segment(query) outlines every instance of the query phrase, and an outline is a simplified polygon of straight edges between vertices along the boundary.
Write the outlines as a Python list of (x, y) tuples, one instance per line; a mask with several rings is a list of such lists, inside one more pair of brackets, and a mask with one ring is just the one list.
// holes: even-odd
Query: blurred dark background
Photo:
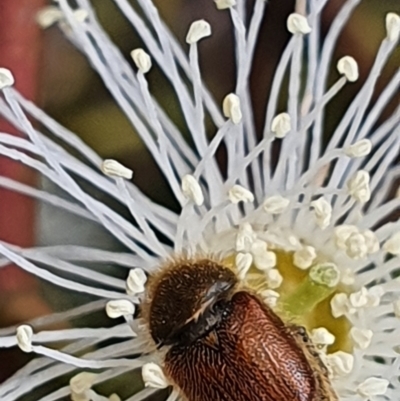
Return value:
[[(65, 38), (56, 25), (43, 31), (35, 25), (35, 15), (40, 8), (47, 4), (45, 0), (0, 0), (0, 67), (10, 68), (16, 76), (16, 87), (27, 97), (33, 100), (58, 121), (76, 133), (103, 157), (116, 159), (136, 171), (134, 182), (146, 193), (159, 202), (173, 207), (174, 203), (160, 172), (131, 126), (86, 60)], [(200, 43), (200, 59), (203, 78), (220, 105), (224, 96), (233, 90), (235, 71), (230, 18), (227, 11), (218, 11), (212, 0), (154, 0), (162, 16), (184, 47), (187, 29), (193, 20), (204, 18), (211, 23), (214, 35)], [(52, 219), (54, 209), (44, 209), (24, 197), (0, 188), (0, 239), (24, 246), (35, 244), (76, 243), (76, 233), (82, 243), (112, 249), (119, 249), (109, 236), (79, 227), (77, 221), (67, 222), (64, 214)], [(327, 137), (368, 74), (381, 41), (385, 37), (384, 20), (388, 11), (400, 13), (400, 0), (363, 0), (340, 37), (333, 60), (349, 54), (359, 62), (360, 80), (346, 87), (330, 106), (325, 129)], [(292, 0), (271, 0), (267, 4), (251, 77), (252, 98), (258, 132), (262, 130), (265, 108), (275, 68), (289, 37), (286, 27), (286, 18), (295, 8)], [(40, 283), (14, 266), (0, 268), (0, 328), (71, 306), (59, 292), (51, 286)], [(130, 51), (142, 45), (136, 34), (111, 0), (92, 0), (100, 21), (128, 60)], [(150, 89), (166, 109), (173, 114), (173, 104), (171, 90), (155, 67), (148, 75)], [(0, 351), (0, 383), (29, 358), (18, 350)], [(29, 183), (43, 183), (31, 172), (5, 159), (0, 159), (0, 173)], [(322, 16), (322, 31), (325, 35), (344, 0), (329, 0)], [(400, 52), (399, 47), (379, 80), (375, 98), (400, 64)], [(15, 132), (5, 121), (0, 121), (0, 131)], [(387, 108), (386, 113), (390, 112), (400, 100), (400, 94)], [(332, 83), (338, 75), (332, 71)], [(86, 299), (77, 297), (76, 304)], [(252, 0), (247, 5), (252, 8)]]

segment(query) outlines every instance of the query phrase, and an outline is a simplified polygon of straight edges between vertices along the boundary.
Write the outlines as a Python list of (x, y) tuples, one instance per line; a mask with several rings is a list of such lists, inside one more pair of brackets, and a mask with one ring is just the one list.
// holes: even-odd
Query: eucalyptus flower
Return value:
[[(371, 70), (328, 141), (324, 144), (324, 119), (327, 105), (341, 90), (359, 78), (357, 61), (350, 54), (336, 60), (333, 55), (337, 39), (360, 0), (348, 0), (334, 19), (324, 39), (320, 36), (320, 18), (327, 0), (306, 1), (307, 15), (290, 14), (286, 26), (292, 36), (277, 66), (265, 115), (265, 124), (261, 139), (256, 137), (249, 90), (249, 78), (257, 37), (267, 2), (256, 0), (247, 20), (243, 1), (215, 1), (217, 8), (231, 16), (236, 52), (236, 86), (221, 105), (216, 103), (200, 76), (198, 42), (212, 36), (212, 25), (201, 19), (188, 27), (189, 55), (181, 48), (150, 0), (138, 0), (136, 9), (125, 0), (113, 0), (144, 42), (143, 49), (132, 49), (132, 58), (137, 68), (133, 70), (102, 29), (88, 0), (77, 0), (75, 9), (65, 0), (57, 0), (56, 5), (44, 10), (38, 19), (45, 27), (55, 22), (74, 45), (85, 54), (159, 166), (179, 204), (179, 214), (153, 202), (130, 181), (133, 172), (114, 160), (103, 160), (73, 134), (14, 90), (12, 72), (0, 68), (0, 113), (24, 134), (23, 138), (0, 133), (0, 154), (30, 166), (69, 195), (65, 198), (0, 176), (0, 185), (58, 207), (110, 232), (128, 251), (113, 252), (76, 245), (23, 248), (0, 242), (1, 265), (11, 262), (34, 275), (68, 290), (72, 298), (79, 291), (99, 299), (76, 308), (0, 331), (0, 347), (14, 347), (39, 356), (0, 386), (0, 399), (14, 401), (60, 377), (73, 377), (68, 384), (40, 398), (49, 401), (69, 396), (74, 400), (120, 400), (117, 394), (98, 394), (94, 386), (139, 369), (146, 386), (128, 400), (143, 400), (169, 385), (162, 371), (162, 359), (147, 340), (138, 310), (148, 276), (175, 255), (217, 254), (278, 313), (305, 325), (329, 372), (330, 380), (340, 400), (397, 400), (400, 393), (400, 285), (400, 223), (390, 218), (400, 205), (400, 199), (389, 197), (400, 171), (396, 161), (400, 146), (400, 105), (385, 119), (381, 112), (399, 90), (400, 71), (396, 71), (373, 105), (371, 99), (379, 76), (399, 41), (400, 17), (392, 12), (386, 16), (386, 31)], [(151, 94), (146, 76), (156, 64), (173, 87), (194, 147), (190, 145), (168, 114)], [(121, 319), (109, 328), (85, 327), (42, 331), (43, 327), (89, 315), (103, 309), (111, 319)], [(82, 181), (95, 186), (131, 212), (132, 222), (87, 192)], [(117, 263), (126, 280), (86, 266)], [(227, 148), (226, 177), (222, 174), (215, 155), (220, 146)], [(327, 84), (332, 65), (337, 65), (336, 82), (328, 88)], [(278, 97), (287, 89), (288, 99), (284, 109), (278, 108)], [(210, 119), (216, 131), (211, 140), (204, 119)], [(168, 400), (180, 399), (179, 393), (172, 391)], [(54, 343), (63, 344), (59, 350)]]

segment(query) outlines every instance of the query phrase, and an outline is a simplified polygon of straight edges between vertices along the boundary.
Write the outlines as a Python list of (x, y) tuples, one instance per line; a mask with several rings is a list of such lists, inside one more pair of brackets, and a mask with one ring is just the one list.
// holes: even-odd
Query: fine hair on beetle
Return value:
[(232, 268), (224, 261), (209, 257), (177, 258), (165, 264), (149, 280), (141, 307), (141, 314), (154, 344), (160, 351), (164, 373), (188, 401), (337, 401), (337, 397), (331, 387), (327, 370), (310, 340), (305, 328), (283, 322), (279, 316), (263, 302), (254, 290), (245, 287)]

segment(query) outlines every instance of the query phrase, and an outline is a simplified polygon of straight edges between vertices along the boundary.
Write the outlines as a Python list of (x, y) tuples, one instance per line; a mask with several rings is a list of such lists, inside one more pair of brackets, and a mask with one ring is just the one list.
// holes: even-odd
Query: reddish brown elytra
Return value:
[(151, 335), (158, 348), (166, 347), (164, 366), (165, 373), (189, 401), (336, 401), (337, 397), (332, 390), (323, 365), (303, 329), (297, 326), (288, 326), (250, 290), (239, 289), (239, 282), (234, 272), (221, 263), (206, 259), (194, 260), (179, 260), (164, 269), (150, 281), (143, 313)]

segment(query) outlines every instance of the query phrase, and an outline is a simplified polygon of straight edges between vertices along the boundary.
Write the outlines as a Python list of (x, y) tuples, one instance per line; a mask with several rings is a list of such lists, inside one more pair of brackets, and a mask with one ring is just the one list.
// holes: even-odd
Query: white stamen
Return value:
[(277, 292), (271, 289), (268, 289), (261, 292), (260, 295), (265, 303), (270, 307), (273, 308), (277, 305), (278, 298), (280, 297), (280, 294)]
[(266, 271), (266, 280), (269, 288), (274, 289), (279, 288), (281, 285), (283, 281), (283, 278), (279, 271), (276, 269), (271, 269)]
[(186, 38), (186, 40), (187, 44), (192, 44), (196, 43), (200, 40), (211, 35), (211, 27), (209, 23), (204, 20), (200, 20), (193, 22), (190, 27)]
[(198, 182), (194, 176), (188, 174), (183, 177), (182, 180), (181, 186), (183, 194), (197, 205), (200, 206), (204, 203), (204, 198), (202, 190)]
[(357, 391), (360, 395), (369, 399), (372, 396), (385, 394), (389, 385), (389, 380), (373, 377), (371, 377), (367, 379), (357, 387)]
[(75, 20), (81, 23), (85, 21), (88, 17), (89, 15), (87, 10), (81, 8), (74, 10), (74, 12), (73, 12)]
[(87, 372), (81, 372), (71, 378), (69, 383), (71, 391), (77, 394), (82, 394), (86, 391), (90, 389), (94, 383), (98, 375), (93, 373)]
[(313, 207), (317, 224), (323, 230), (328, 227), (331, 221), (332, 213), (332, 206), (325, 198), (321, 197), (316, 200), (312, 202), (311, 203), (311, 207)]
[(368, 139), (363, 139), (351, 145), (344, 149), (345, 154), (350, 157), (355, 158), (363, 157), (367, 155), (371, 152), (372, 146), (372, 142)]
[(223, 112), (225, 116), (226, 117), (231, 119), (231, 120), (234, 124), (238, 124), (240, 123), (242, 119), (242, 115), (240, 103), (240, 99), (236, 94), (232, 93), (226, 96), (223, 101)]
[(280, 214), (284, 212), (289, 205), (290, 204), (290, 200), (280, 196), (273, 196), (266, 198), (263, 205), (264, 210), (268, 213), (273, 214)]
[(347, 182), (348, 191), (351, 196), (357, 201), (363, 203), (368, 202), (370, 198), (370, 189), (369, 187), (370, 177), (369, 173), (363, 170), (361, 170), (356, 172), (354, 176)]
[(304, 246), (303, 248), (294, 252), (293, 258), (293, 262), (295, 266), (299, 268), (304, 270), (310, 268), (317, 255), (315, 250), (316, 249), (310, 246)]
[(400, 34), (400, 16), (394, 13), (388, 13), (386, 16), (386, 26), (387, 36), (388, 40), (392, 42), (396, 42), (399, 40)]
[(215, 3), (217, 8), (220, 10), (226, 9), (232, 7), (236, 5), (236, 1), (234, 0), (214, 0)]
[(147, 387), (151, 387), (160, 389), (165, 388), (169, 386), (169, 384), (160, 366), (154, 363), (146, 363), (142, 368), (142, 377), (146, 388)]
[(32, 341), (33, 331), (31, 326), (27, 325), (22, 325), (17, 328), (16, 335), (18, 345), (21, 350), (27, 353), (33, 352), (32, 351)]
[(336, 353), (326, 355), (326, 360), (328, 367), (333, 372), (334, 377), (342, 377), (348, 375), (352, 371), (354, 364), (354, 356), (348, 353), (341, 351), (334, 352)]
[(135, 310), (135, 309), (134, 305), (128, 300), (123, 299), (119, 300), (112, 300), (106, 303), (106, 312), (108, 316), (109, 317), (113, 319), (118, 318), (124, 316), (133, 315)]
[(353, 272), (352, 269), (348, 268), (345, 268), (341, 273), (341, 278), (340, 282), (345, 285), (349, 286), (354, 284), (355, 280), (355, 277)]
[(115, 394), (111, 394), (108, 398), (109, 398), (109, 401), (121, 401), (121, 399), (118, 395), (114, 393)]
[(271, 130), (277, 138), (283, 138), (290, 132), (291, 128), (291, 119), (289, 114), (287, 113), (281, 113), (277, 115), (276, 115), (272, 121), (271, 126)]
[(55, 6), (47, 6), (37, 12), (36, 17), (36, 21), (39, 25), (41, 28), (45, 29), (51, 26), (57, 22), (63, 19), (63, 14), (61, 10), (57, 7)]
[(242, 202), (246, 203), (255, 201), (254, 200), (254, 196), (250, 191), (239, 185), (234, 185), (229, 191), (228, 195), (231, 202), (235, 204)]
[(349, 312), (349, 304), (347, 294), (343, 293), (339, 293), (334, 295), (330, 302), (332, 314), (334, 318), (337, 318), (342, 316)]
[(152, 66), (152, 62), (150, 57), (143, 49), (139, 48), (131, 51), (130, 55), (139, 71), (145, 74), (150, 70)]
[(367, 230), (361, 233), (364, 237), (366, 246), (367, 246), (367, 250), (368, 254), (372, 254), (378, 252), (380, 248), (379, 240), (378, 239), (374, 232), (370, 230)]
[(388, 240), (387, 240), (383, 246), (383, 249), (387, 252), (394, 255), (400, 255), (400, 232), (393, 234), (392, 237)]
[(393, 302), (393, 308), (395, 316), (400, 319), (400, 299)]
[(311, 28), (307, 20), (303, 15), (297, 13), (293, 13), (291, 14), (290, 14), (287, 20), (287, 29), (293, 34), (307, 34), (311, 32)]
[(331, 333), (325, 328), (324, 327), (320, 327), (320, 328), (313, 329), (311, 332), (311, 336), (310, 336), (313, 343), (313, 344), (317, 345), (324, 346), (332, 345), (335, 341), (335, 336)]
[(345, 56), (338, 61), (337, 66), (337, 70), (338, 70), (340, 74), (344, 75), (346, 79), (350, 82), (356, 82), (359, 76), (358, 65), (354, 58), (349, 56)]
[(253, 262), (253, 256), (249, 253), (243, 253), (239, 252), (236, 256), (235, 260), (235, 264), (237, 269), (239, 278), (243, 280), (245, 277)]
[(127, 168), (117, 161), (112, 159), (107, 159), (102, 162), (101, 169), (104, 174), (111, 177), (117, 177), (124, 178), (129, 180), (132, 179), (133, 173), (133, 171)]
[(346, 250), (347, 248), (346, 242), (350, 235), (354, 233), (358, 233), (358, 229), (356, 226), (350, 225), (341, 225), (336, 227), (335, 226), (334, 233), (335, 243), (338, 248), (341, 249)]
[(4, 89), (5, 88), (13, 86), (14, 82), (14, 78), (10, 70), (9, 70), (5, 68), (0, 68), (0, 90)]
[(238, 231), (236, 238), (236, 245), (235, 247), (236, 251), (241, 252), (250, 252), (253, 243), (256, 239), (257, 237), (249, 223), (243, 223), (245, 224), (241, 225)]
[(355, 327), (351, 327), (350, 334), (353, 341), (355, 345), (356, 346), (361, 349), (365, 349), (368, 348), (372, 340), (373, 335), (373, 331), (368, 329), (360, 329)]
[(350, 294), (349, 297), (349, 302), (352, 307), (356, 308), (360, 308), (366, 306), (368, 302), (368, 293), (367, 288), (363, 287), (358, 291)]
[(368, 252), (368, 248), (366, 243), (365, 238), (362, 234), (358, 233), (352, 233), (348, 238), (345, 243), (346, 245), (346, 254), (351, 258), (355, 260), (365, 258)]
[(266, 242), (261, 240), (255, 240), (251, 245), (251, 251), (254, 257), (254, 263), (257, 269), (264, 271), (272, 268), (276, 266), (277, 259), (275, 252), (268, 251)]
[(147, 280), (147, 277), (145, 273), (142, 269), (138, 268), (134, 268), (129, 271), (129, 274), (126, 283), (126, 289), (128, 294), (131, 295), (136, 295), (145, 291), (145, 284)]
[(374, 307), (379, 306), (381, 298), (384, 295), (385, 291), (383, 287), (379, 285), (377, 285), (367, 290), (369, 291), (368, 292), (367, 297), (367, 302), (366, 306), (369, 307)]
[(309, 276), (311, 280), (319, 284), (324, 285), (331, 288), (335, 287), (338, 283), (340, 279), (340, 273), (336, 265), (332, 263), (322, 263), (314, 266), (310, 269)]

